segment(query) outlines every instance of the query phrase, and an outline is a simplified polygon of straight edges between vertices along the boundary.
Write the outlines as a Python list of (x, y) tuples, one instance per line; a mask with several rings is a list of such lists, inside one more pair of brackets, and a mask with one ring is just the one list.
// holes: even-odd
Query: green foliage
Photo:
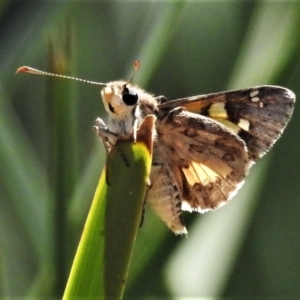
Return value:
[[(75, 82), (25, 75), (13, 75), (18, 66), (27, 65), (49, 71), (55, 71), (101, 82), (130, 77), (132, 62), (137, 59), (141, 61), (141, 68), (134, 81), (151, 92), (171, 99), (259, 84), (276, 84), (284, 86), (299, 94), (300, 37), (298, 33), (300, 16), (299, 3), (237, 2), (106, 2), (6, 2), (1, 3), (0, 12), (1, 27), (0, 34), (0, 126), (0, 293), (2, 297), (21, 297), (62, 296), (70, 269), (105, 159), (104, 149), (91, 129), (95, 117), (105, 117), (97, 88)], [(263, 161), (253, 168), (247, 184), (226, 207), (203, 216), (185, 215), (190, 234), (188, 239), (175, 237), (151, 211), (147, 204), (144, 225), (139, 231), (128, 280), (129, 284), (125, 299), (135, 297), (140, 299), (164, 297), (234, 297), (297, 297), (300, 293), (300, 268), (299, 264), (300, 242), (298, 236), (300, 203), (299, 167), (300, 144), (297, 138), (300, 119), (296, 104), (295, 113), (283, 136)]]
[(96, 299), (122, 299), (127, 280), (128, 271), (136, 237), (142, 216), (146, 192), (150, 174), (151, 164), (153, 127), (156, 117), (148, 116), (144, 121), (137, 132), (137, 141), (134, 143), (131, 136), (117, 142), (108, 155), (106, 166), (101, 176), (85, 225), (72, 267), (63, 299), (85, 298)]

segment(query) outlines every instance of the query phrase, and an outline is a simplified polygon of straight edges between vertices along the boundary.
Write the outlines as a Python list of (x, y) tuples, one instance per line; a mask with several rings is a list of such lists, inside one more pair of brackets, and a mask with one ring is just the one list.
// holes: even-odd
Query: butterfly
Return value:
[[(111, 124), (109, 130), (117, 136), (121, 134), (127, 134), (140, 124), (147, 115), (154, 114), (157, 118), (155, 126), (155, 134), (152, 167), (150, 177), (151, 186), (148, 191), (146, 200), (171, 230), (177, 234), (187, 234), (182, 215), (182, 210), (194, 211), (203, 213), (218, 208), (231, 199), (242, 185), (250, 167), (268, 151), (280, 136), (290, 119), (293, 112), (295, 97), (294, 93), (285, 88), (274, 86), (258, 86), (246, 89), (190, 97), (168, 101), (163, 96), (155, 97), (137, 86), (125, 81), (114, 81), (107, 84), (101, 93), (105, 108), (110, 118)], [(102, 119), (96, 119), (96, 131), (101, 135)]]
[[(107, 151), (110, 151), (119, 135), (131, 133), (135, 135), (137, 129), (147, 115), (155, 115), (157, 119), (155, 125), (155, 137), (153, 141), (153, 157), (150, 178), (150, 186), (145, 200), (149, 203), (157, 214), (175, 234), (188, 234), (182, 216), (182, 211), (194, 211), (202, 213), (216, 209), (227, 203), (242, 186), (251, 166), (270, 150), (281, 135), (292, 115), (296, 96), (291, 90), (282, 87), (268, 85), (210, 94), (195, 96), (169, 101), (163, 96), (156, 97), (131, 82), (132, 77), (129, 81), (113, 81), (105, 84), (97, 83), (104, 86), (101, 93), (104, 106), (111, 122), (109, 128), (99, 117), (96, 121), (94, 128), (103, 141)], [(42, 73), (46, 75), (73, 78), (40, 71), (27, 67), (22, 67), (17, 72)]]

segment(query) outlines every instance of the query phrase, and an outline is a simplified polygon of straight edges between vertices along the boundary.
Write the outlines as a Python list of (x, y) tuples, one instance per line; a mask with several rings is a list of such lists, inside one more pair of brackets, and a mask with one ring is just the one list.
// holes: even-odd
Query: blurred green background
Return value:
[[(262, 84), (275, 84), (285, 86), (300, 95), (300, 3), (228, 1), (210, 2), (195, 1), (161, 2), (41, 1), (0, 1), (0, 297), (58, 297), (62, 295), (88, 210), (105, 160), (104, 148), (91, 129), (96, 116), (105, 117), (97, 86), (24, 74), (13, 76), (16, 69), (23, 65), (103, 82), (123, 78), (127, 80), (132, 72), (132, 62), (137, 59), (141, 61), (141, 68), (134, 81), (148, 91), (171, 99)], [(293, 117), (283, 136), (271, 152), (253, 169), (244, 187), (228, 205), (214, 213), (203, 215), (184, 215), (190, 232), (188, 239), (174, 236), (147, 206), (144, 224), (139, 233), (124, 299), (185, 299), (206, 297), (210, 299), (267, 297), (284, 299), (300, 297), (300, 143), (299, 138), (300, 114), (296, 109)]]

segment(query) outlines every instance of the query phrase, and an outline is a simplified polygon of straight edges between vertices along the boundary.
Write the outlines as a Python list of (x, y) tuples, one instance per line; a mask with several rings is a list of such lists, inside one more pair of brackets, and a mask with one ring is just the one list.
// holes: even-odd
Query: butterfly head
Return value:
[(131, 84), (124, 81), (114, 81), (109, 83), (102, 89), (101, 94), (106, 111), (108, 112), (112, 119), (122, 118), (129, 113), (133, 113), (132, 112), (138, 103), (139, 99), (138, 89), (131, 85)]
[(109, 83), (102, 89), (101, 94), (106, 111), (108, 112), (112, 120), (124, 119), (125, 118), (132, 114), (137, 106), (139, 99), (138, 91), (139, 89), (133, 86), (131, 82), (136, 72), (139, 68), (140, 64), (138, 61), (135, 61), (133, 67), (134, 65), (134, 72), (130, 78), (127, 82), (123, 81), (114, 81)]

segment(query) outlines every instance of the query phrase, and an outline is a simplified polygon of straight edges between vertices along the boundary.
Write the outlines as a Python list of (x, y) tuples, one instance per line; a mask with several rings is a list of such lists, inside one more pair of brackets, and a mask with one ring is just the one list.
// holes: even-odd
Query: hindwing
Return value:
[[(232, 196), (240, 186), (248, 172), (250, 163), (246, 146), (243, 140), (237, 135), (233, 133), (222, 124), (205, 116), (189, 112), (180, 107), (172, 110), (161, 120), (157, 121), (157, 139), (154, 150), (155, 156), (153, 159), (153, 164), (167, 169), (169, 172), (160, 172), (159, 176), (174, 177), (169, 184), (173, 190), (174, 193), (179, 191), (180, 202), (188, 203), (188, 206), (183, 206), (182, 209), (189, 209), (201, 212), (216, 208), (232, 197)], [(154, 185), (157, 178), (157, 172), (153, 179)], [(164, 189), (163, 185), (158, 185), (157, 189)], [(157, 198), (163, 198), (161, 194)], [(166, 192), (170, 194), (170, 189)]]

